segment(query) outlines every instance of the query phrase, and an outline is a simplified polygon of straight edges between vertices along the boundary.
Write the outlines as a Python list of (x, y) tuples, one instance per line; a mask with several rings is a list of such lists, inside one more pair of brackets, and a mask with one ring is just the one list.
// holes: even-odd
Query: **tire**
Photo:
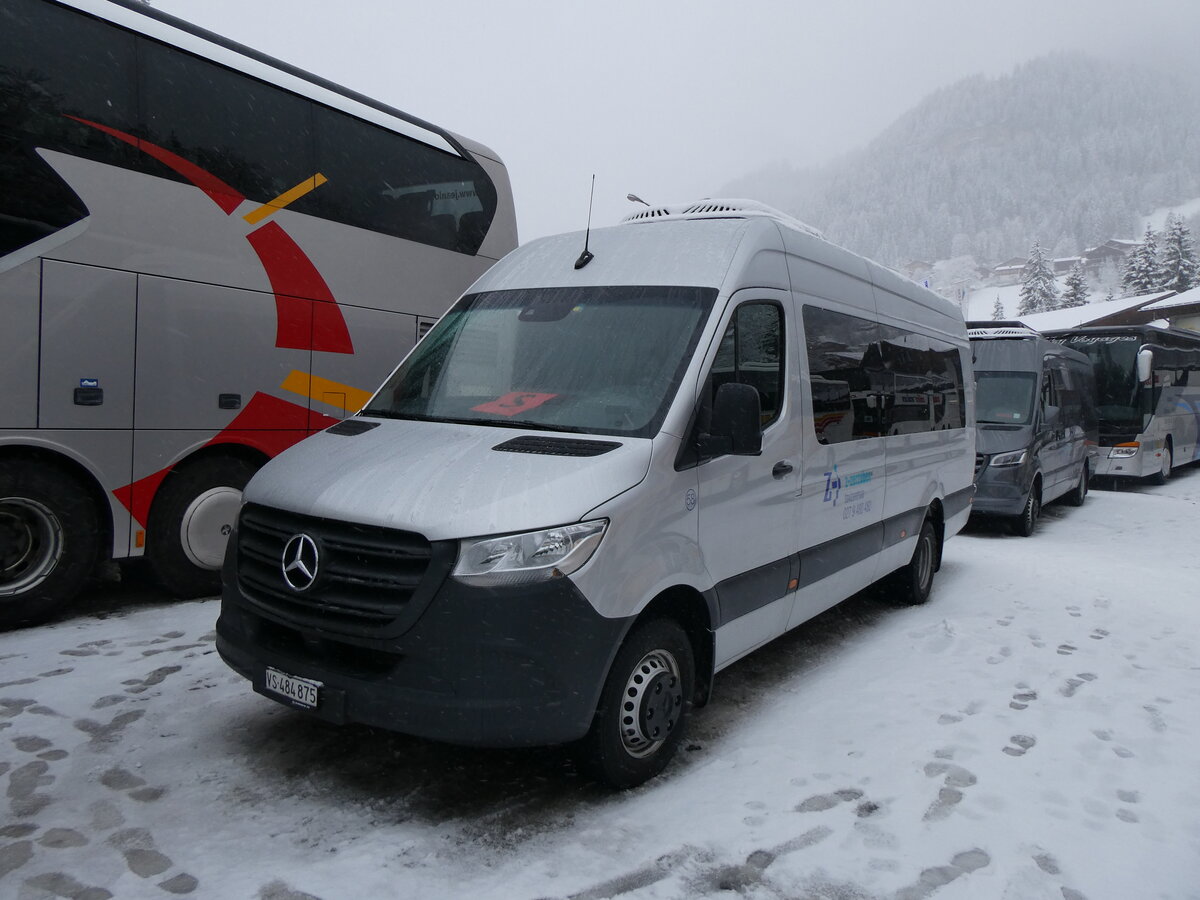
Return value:
[(921, 527), (913, 554), (909, 563), (892, 573), (887, 584), (887, 596), (898, 605), (922, 605), (930, 598), (935, 573), (938, 567), (939, 550), (936, 532), (932, 523), (927, 517)]
[(234, 526), (243, 488), (257, 469), (250, 461), (234, 457), (209, 457), (174, 471), (167, 476), (154, 499), (147, 525), (147, 544), (145, 554), (157, 582), (170, 594), (179, 598), (192, 598), (216, 595), (220, 589), (220, 570), (226, 539)]
[(1023, 511), (1012, 520), (1012, 530), (1014, 534), (1024, 537), (1030, 537), (1035, 533), (1041, 510), (1040, 482), (1035, 480), (1032, 486)]
[(1079, 507), (1084, 504), (1089, 488), (1089, 479), (1088, 466), (1086, 460), (1081, 471), (1080, 477), (1078, 482), (1071, 492), (1066, 495), (1066, 502), (1073, 507)]
[(0, 462), (0, 628), (10, 628), (42, 623), (75, 598), (94, 569), (100, 552), (100, 516), (84, 483), (64, 470), (27, 460), (4, 460)]
[(683, 738), (692, 703), (695, 679), (693, 650), (685, 631), (672, 620), (656, 619), (635, 626), (617, 653), (602, 691), (591, 729), (577, 747), (577, 762), (584, 773), (615, 788), (626, 789), (640, 785), (661, 772), (670, 761)]
[(1163, 460), (1160, 471), (1149, 477), (1150, 482), (1155, 485), (1164, 485), (1169, 481), (1173, 467), (1173, 446), (1169, 438), (1164, 447)]

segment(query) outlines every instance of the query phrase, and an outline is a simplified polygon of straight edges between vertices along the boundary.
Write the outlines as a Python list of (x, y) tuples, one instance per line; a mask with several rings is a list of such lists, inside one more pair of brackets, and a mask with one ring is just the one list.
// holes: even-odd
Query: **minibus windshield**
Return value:
[(636, 286), (544, 288), (486, 292), (463, 297), (427, 335), (362, 412), (380, 417), (492, 425), (557, 431), (645, 437), (656, 435), (679, 385), (717, 293), (716, 288)]
[(1032, 417), (1038, 376), (1029, 372), (976, 371), (976, 397), (977, 423), (985, 424), (1028, 425)]

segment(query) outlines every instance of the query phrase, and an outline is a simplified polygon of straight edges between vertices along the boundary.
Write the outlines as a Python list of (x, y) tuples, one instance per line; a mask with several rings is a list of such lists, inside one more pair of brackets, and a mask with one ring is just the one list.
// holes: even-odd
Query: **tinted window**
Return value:
[(294, 208), (356, 226), (449, 249), (474, 254), (486, 234), (496, 207), (495, 187), (477, 164), (323, 107), (314, 106), (317, 168), (329, 182), (297, 203)]
[(804, 306), (803, 315), (813, 399), (813, 425), (819, 442), (827, 444), (893, 434), (914, 433), (965, 427), (965, 392), (960, 352), (949, 342), (825, 309)]
[[(246, 76), (149, 40), (142, 42), (142, 99), (147, 139), (195, 163), (254, 201), (267, 202), (312, 176), (316, 172), (311, 140), (310, 105), (307, 101)], [(179, 178), (164, 167), (159, 174)]]
[(37, 0), (5, 0), (0, 13), (0, 256), (54, 233), (88, 214), (82, 202), (37, 152), (37, 147), (64, 152), (128, 167), (135, 151), (68, 117), (75, 116), (125, 130), (135, 121), (134, 36), (92, 18)]
[(814, 429), (820, 443), (829, 444), (880, 436), (883, 432), (882, 400), (885, 392), (878, 348), (879, 334), (877, 324), (863, 319), (805, 305), (802, 312), (806, 339), (806, 349), (812, 388)]
[(747, 303), (737, 308), (724, 335), (705, 388), (708, 405), (721, 384), (736, 382), (755, 387), (759, 395), (763, 428), (778, 418), (783, 400), (784, 382), (782, 311), (778, 305), (771, 303)]

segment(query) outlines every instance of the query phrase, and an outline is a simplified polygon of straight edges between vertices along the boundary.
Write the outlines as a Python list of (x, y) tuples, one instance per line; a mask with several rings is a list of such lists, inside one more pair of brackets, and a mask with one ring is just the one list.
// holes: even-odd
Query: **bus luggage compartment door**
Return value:
[(134, 345), (136, 305), (136, 278), (132, 273), (47, 260), (43, 262), (39, 426), (44, 429), (129, 429), (133, 425)]

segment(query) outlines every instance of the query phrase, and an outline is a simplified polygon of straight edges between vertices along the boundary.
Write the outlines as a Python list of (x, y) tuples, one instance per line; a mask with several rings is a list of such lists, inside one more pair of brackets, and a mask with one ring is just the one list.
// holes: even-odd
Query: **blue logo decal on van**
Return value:
[(697, 495), (695, 490), (689, 489), (686, 494), (685, 499), (685, 506), (688, 511), (692, 511), (697, 505)]
[(825, 472), (826, 484), (824, 498), (823, 502), (831, 503), (836, 507), (841, 488), (841, 479), (838, 473), (836, 463), (830, 471)]

